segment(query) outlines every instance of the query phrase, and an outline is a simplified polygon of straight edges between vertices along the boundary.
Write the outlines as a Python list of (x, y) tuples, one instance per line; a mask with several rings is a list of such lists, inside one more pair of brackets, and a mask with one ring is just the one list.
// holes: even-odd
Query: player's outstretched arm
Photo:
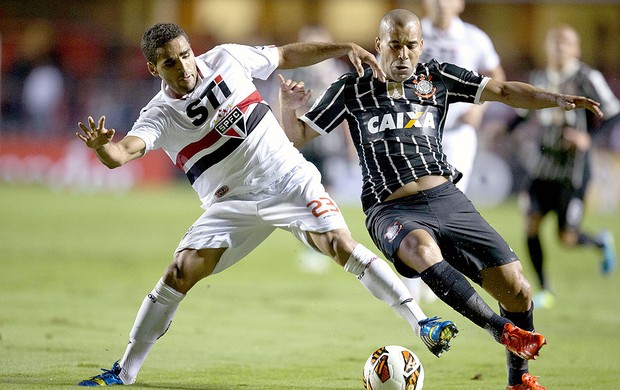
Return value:
[(516, 108), (533, 109), (539, 109), (555, 107), (559, 107), (565, 110), (586, 109), (592, 112), (599, 117), (604, 116), (599, 107), (600, 103), (586, 97), (554, 93), (534, 86), (526, 83), (513, 81), (507, 82), (503, 82), (491, 79), (487, 84), (481, 96), (481, 101), (498, 101)]
[(97, 123), (89, 115), (87, 125), (79, 121), (78, 125), (81, 131), (76, 133), (76, 136), (83, 141), (86, 146), (92, 149), (103, 164), (110, 168), (116, 168), (134, 159), (141, 157), (145, 152), (146, 146), (143, 140), (137, 137), (128, 136), (117, 143), (111, 142), (116, 130), (105, 128), (105, 116), (102, 116)]
[(319, 136), (320, 134), (312, 129), (304, 122), (298, 119), (296, 110), (306, 105), (311, 96), (311, 90), (305, 90), (305, 86), (303, 81), (295, 81), (285, 78), (279, 73), (280, 86), (279, 97), (280, 101), (281, 119), (282, 126), (289, 139), (293, 143), (295, 147), (300, 148), (310, 140)]
[(289, 69), (307, 66), (332, 58), (347, 56), (361, 77), (364, 72), (363, 65), (364, 63), (370, 66), (375, 77), (382, 81), (385, 81), (385, 75), (375, 58), (375, 56), (355, 43), (338, 43), (316, 42), (297, 42), (278, 47), (280, 55), (279, 69)]

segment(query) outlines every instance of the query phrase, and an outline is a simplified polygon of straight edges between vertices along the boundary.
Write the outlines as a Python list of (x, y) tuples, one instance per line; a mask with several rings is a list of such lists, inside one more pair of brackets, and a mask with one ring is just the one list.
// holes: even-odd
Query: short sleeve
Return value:
[(275, 70), (279, 64), (279, 49), (275, 46), (248, 46), (236, 44), (228, 44), (219, 46), (219, 47), (227, 51), (230, 55), (234, 57), (245, 70), (247, 75), (252, 78), (256, 78), (264, 80), (268, 78)]

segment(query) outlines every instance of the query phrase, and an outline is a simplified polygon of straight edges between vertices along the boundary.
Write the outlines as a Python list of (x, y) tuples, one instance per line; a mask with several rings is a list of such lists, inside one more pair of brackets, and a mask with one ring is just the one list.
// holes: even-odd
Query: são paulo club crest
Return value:
[(436, 91), (436, 87), (432, 84), (431, 79), (433, 77), (426, 78), (423, 74), (417, 79), (412, 81), (415, 87), (415, 91), (416, 95), (424, 99), (427, 99), (435, 95)]
[(216, 115), (214, 129), (224, 137), (243, 139), (247, 136), (243, 112), (237, 107), (233, 107), (229, 105), (228, 107), (219, 108)]

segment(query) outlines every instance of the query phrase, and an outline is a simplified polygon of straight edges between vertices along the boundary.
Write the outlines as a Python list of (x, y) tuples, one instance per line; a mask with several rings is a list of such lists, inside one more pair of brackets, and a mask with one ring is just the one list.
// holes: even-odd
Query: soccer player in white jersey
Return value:
[[(499, 81), (505, 80), (505, 73), (500, 63), (500, 59), (489, 36), (477, 26), (463, 21), (459, 16), (465, 9), (465, 0), (423, 0), (424, 9), (426, 13), (421, 22), (425, 44), (420, 58), (420, 62), (427, 62), (434, 59), (440, 62), (452, 63)], [(478, 145), (476, 131), (480, 126), (485, 105), (473, 105), (465, 103), (457, 103), (451, 105), (445, 121), (442, 143), (443, 150), (451, 164), (458, 170), (463, 173), (463, 177), (456, 185), (461, 191), (466, 192), (470, 180)]]
[[(375, 45), (387, 81), (375, 80), (368, 71), (363, 76), (353, 73), (342, 75), (322, 94), (309, 111), (299, 118), (296, 112), (310, 97), (301, 82), (281, 79), (281, 117), (285, 130), (296, 146), (332, 131), (342, 122), (348, 122), (349, 133), (356, 147), (363, 178), (362, 201), (368, 231), (375, 243), (404, 277), (421, 277), (441, 300), (485, 330), (505, 348), (509, 390), (545, 390), (529, 372), (528, 360), (536, 358), (540, 349), (547, 341), (541, 334), (535, 333), (531, 289), (517, 256), (505, 241), (476, 210), (467, 197), (453, 184), (460, 174), (448, 162), (441, 148), (443, 125), (449, 105), (455, 102), (479, 103), (485, 101), (497, 101), (516, 107), (531, 109), (558, 107), (568, 110), (584, 107), (601, 117), (597, 102), (584, 97), (549, 92), (525, 83), (494, 80), (450, 63), (418, 63), (424, 44), (420, 22), (417, 16), (408, 10), (398, 9), (389, 12), (381, 19)], [(495, 313), (475, 290), (466, 276), (486, 290), (500, 304), (500, 314)]]
[[(423, 0), (425, 15), (421, 20), (423, 36), (425, 43), (420, 59), (421, 63), (434, 59), (440, 62), (452, 63), (503, 82), (505, 76), (500, 60), (491, 40), (486, 33), (474, 25), (463, 21), (459, 16), (465, 9), (465, 0)], [(451, 165), (452, 165), (464, 175), (456, 184), (457, 188), (466, 193), (471, 177), (478, 146), (477, 130), (481, 123), (485, 105), (473, 105), (465, 103), (453, 103), (450, 108), (445, 120), (442, 142), (443, 151)], [(437, 298), (419, 278), (409, 279), (402, 279), (416, 300), (431, 302)]]
[(135, 320), (124, 355), (110, 370), (80, 382), (80, 386), (103, 386), (132, 384), (157, 339), (166, 332), (182, 299), (195, 283), (208, 276), (222, 271), (241, 260), (277, 228), (285, 229), (307, 245), (329, 256), (351, 273), (375, 296), (388, 304), (405, 319), (430, 350), (438, 356), (447, 349), (457, 330), (452, 322), (426, 317), (389, 265), (353, 239), (337, 206), (321, 185), (319, 172), (291, 144), (268, 106), (256, 89), (252, 78), (266, 79), (274, 70), (310, 65), (329, 58), (348, 55), (359, 73), (363, 72), (362, 62), (367, 63), (378, 77), (384, 78), (373, 55), (355, 44), (315, 43), (295, 43), (278, 47), (273, 46), (253, 47), (230, 44), (218, 46), (195, 58), (186, 34), (177, 24), (164, 23), (153, 26), (144, 33), (141, 45), (150, 73), (162, 79), (161, 90), (142, 110), (132, 129), (118, 142), (113, 142), (114, 130), (105, 128), (104, 116), (96, 122), (89, 116), (87, 124), (79, 123), (81, 132), (75, 133), (107, 167), (116, 168), (142, 156), (153, 149), (161, 148), (184, 173), (199, 196), (205, 211), (189, 229), (177, 247), (172, 261), (155, 287), (145, 298)]

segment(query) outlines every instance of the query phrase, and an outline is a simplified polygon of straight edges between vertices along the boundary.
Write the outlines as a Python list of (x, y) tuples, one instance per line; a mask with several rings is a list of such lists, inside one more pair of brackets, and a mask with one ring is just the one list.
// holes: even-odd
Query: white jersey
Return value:
[[(452, 63), (469, 70), (488, 76), (488, 72), (495, 69), (500, 63), (500, 59), (488, 35), (476, 26), (464, 22), (458, 17), (453, 19), (448, 30), (444, 31), (434, 27), (430, 19), (425, 18), (421, 21), (424, 43), (423, 53), (420, 58), (420, 62), (427, 62), (434, 58), (439, 62), (445, 62)], [(446, 131), (458, 124), (458, 118), (470, 109), (470, 105), (463, 103), (451, 104), (444, 127)]]
[(142, 138), (146, 144), (146, 151), (162, 148), (179, 169), (184, 172), (200, 198), (205, 209), (215, 200), (258, 191), (276, 181), (305, 161), (301, 155), (288, 139), (271, 110), (254, 85), (253, 78), (266, 79), (277, 68), (279, 59), (278, 49), (274, 46), (254, 47), (231, 44), (226, 44), (214, 48), (195, 58), (199, 75), (195, 89), (181, 99), (173, 98), (166, 84), (162, 82), (162, 89), (143, 109), (128, 135)]

